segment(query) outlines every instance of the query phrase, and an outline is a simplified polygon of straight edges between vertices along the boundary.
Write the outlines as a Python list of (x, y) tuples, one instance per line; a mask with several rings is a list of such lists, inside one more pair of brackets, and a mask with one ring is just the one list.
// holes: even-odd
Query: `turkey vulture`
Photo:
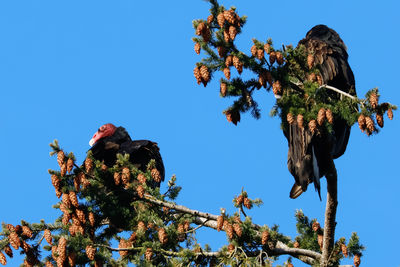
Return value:
[[(295, 183), (292, 188), (290, 194), (290, 198), (296, 198), (302, 193), (306, 191), (308, 184), (314, 182), (315, 189), (317, 190), (320, 198), (320, 183), (319, 179), (327, 173), (330, 160), (338, 158), (345, 152), (350, 134), (350, 127), (344, 119), (339, 118), (335, 118), (331, 133), (324, 131), (319, 134), (312, 134), (310, 130), (298, 127), (297, 124), (290, 124), (284, 133), (288, 141), (289, 148), (288, 155), (288, 168), (295, 179)], [(347, 48), (338, 34), (332, 29), (324, 25), (317, 25), (307, 33), (305, 38), (300, 41), (298, 45), (304, 45), (308, 53), (314, 53), (315, 63), (321, 75), (322, 83), (335, 87), (354, 96), (356, 96), (354, 75), (349, 65), (348, 60)], [(329, 91), (328, 94), (330, 98), (340, 100), (343, 96), (338, 93)]]
[[(164, 166), (157, 143), (147, 140), (132, 140), (124, 127), (117, 127), (110, 123), (108, 123), (100, 127), (89, 142), (93, 156), (96, 160), (104, 161), (105, 166), (112, 167), (116, 162), (118, 153), (123, 154), (130, 154), (129, 160), (141, 171), (146, 172), (147, 166), (151, 159), (155, 159), (155, 166), (161, 176), (161, 181), (164, 180), (165, 173)], [(155, 186), (159, 187), (160, 183), (155, 183)]]

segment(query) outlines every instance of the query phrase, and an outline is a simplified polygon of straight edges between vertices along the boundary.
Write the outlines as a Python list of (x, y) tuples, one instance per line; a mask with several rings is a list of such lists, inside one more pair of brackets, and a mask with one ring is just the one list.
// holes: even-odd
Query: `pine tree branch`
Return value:
[[(160, 206), (164, 206), (177, 211), (193, 215), (195, 216), (193, 223), (199, 225), (203, 225), (210, 228), (217, 229), (217, 220), (219, 216), (195, 210), (190, 209), (184, 206), (171, 203), (163, 201), (156, 199), (149, 195), (145, 193), (143, 200)], [(269, 256), (290, 255), (306, 263), (311, 265), (315, 263), (315, 260), (320, 261), (321, 257), (322, 257), (320, 253), (313, 251), (304, 249), (296, 248), (291, 248), (279, 241), (278, 241), (275, 246), (271, 248), (267, 251)], [(246, 256), (255, 256), (259, 255), (260, 251), (253, 252), (247, 252)], [(256, 224), (252, 224), (253, 229), (257, 231), (262, 227)], [(202, 256), (210, 256), (214, 257), (220, 252), (210, 252), (211, 254)]]
[(337, 172), (332, 158), (329, 164), (330, 164), (328, 173), (326, 174), (327, 184), (327, 197), (325, 215), (324, 231), (323, 242), (322, 256), (321, 265), (323, 267), (327, 267), (328, 265), (330, 252), (331, 252), (334, 246), (334, 240), (336, 223), (335, 219), (336, 215), (338, 201), (337, 200)]

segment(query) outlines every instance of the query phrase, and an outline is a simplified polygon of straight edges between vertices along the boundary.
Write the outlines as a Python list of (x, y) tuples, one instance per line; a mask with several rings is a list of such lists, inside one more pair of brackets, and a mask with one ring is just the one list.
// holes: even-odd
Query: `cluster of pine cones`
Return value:
[[(333, 114), (331, 110), (329, 109), (321, 108), (318, 113), (317, 118), (309, 121), (308, 124), (308, 128), (311, 132), (312, 134), (317, 133), (318, 135), (318, 127), (323, 125), (325, 121), (326, 121), (331, 124), (333, 123)], [(300, 128), (304, 128), (304, 124), (305, 124), (304, 120), (304, 116), (301, 114), (299, 114), (295, 117), (290, 111), (287, 115), (287, 122), (290, 124), (298, 123), (297, 124)]]
[[(379, 126), (379, 127), (383, 128), (384, 124), (383, 114), (382, 110), (387, 110), (387, 115), (390, 120), (394, 119), (393, 118), (393, 112), (392, 108), (388, 108), (389, 103), (383, 103), (380, 105), (378, 104), (379, 98), (379, 94), (375, 92), (372, 92), (369, 96), (369, 103), (371, 107), (376, 113), (376, 122)], [(358, 122), (360, 130), (366, 133), (369, 137), (373, 132), (377, 131), (375, 127), (375, 124), (373, 119), (372, 116), (367, 116), (361, 113), (358, 118)]]

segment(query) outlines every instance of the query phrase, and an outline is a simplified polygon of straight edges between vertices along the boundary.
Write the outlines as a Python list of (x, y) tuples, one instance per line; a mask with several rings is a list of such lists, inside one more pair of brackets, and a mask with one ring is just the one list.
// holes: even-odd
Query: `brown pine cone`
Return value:
[(78, 207), (79, 205), (79, 204), (76, 193), (74, 191), (70, 191), (68, 195), (70, 203), (71, 204), (73, 205), (71, 206)]
[(235, 250), (235, 246), (233, 244), (229, 244), (227, 248), (227, 249), (229, 253), (233, 253)]
[(13, 254), (12, 250), (9, 245), (6, 245), (4, 248), (4, 252), (11, 258), (13, 258)]
[(261, 242), (263, 246), (264, 245), (268, 243), (267, 242), (269, 239), (269, 232), (270, 231), (266, 230), (262, 232)]
[(129, 237), (128, 241), (132, 242), (132, 245), (136, 240), (137, 235), (136, 232), (132, 232), (131, 236)]
[(154, 167), (151, 171), (151, 175), (155, 182), (160, 183), (162, 178), (161, 177), (160, 172), (155, 168)]
[(309, 81), (313, 82), (317, 81), (317, 77), (315, 73), (310, 73), (307, 78)]
[(218, 54), (221, 58), (225, 57), (226, 53), (226, 51), (225, 47), (221, 46), (218, 46), (217, 49)]
[(312, 69), (314, 65), (315, 60), (314, 55), (310, 54), (308, 54), (307, 59), (307, 64), (310, 70), (311, 69)]
[(224, 224), (224, 229), (226, 233), (230, 240), (231, 239), (234, 237), (234, 231), (233, 227), (229, 222), (225, 221)]
[(56, 261), (57, 267), (63, 267), (64, 265), (64, 260), (66, 260), (61, 257), (58, 257)]
[(389, 108), (387, 112), (388, 117), (391, 121), (393, 118), (393, 113), (392, 108)]
[(31, 238), (33, 234), (32, 233), (31, 229), (27, 226), (22, 226), (22, 235), (28, 238)]
[(166, 232), (164, 228), (160, 228), (158, 231), (158, 237), (161, 244), (166, 244), (168, 242), (168, 238)]
[(378, 125), (382, 128), (383, 128), (384, 124), (383, 116), (382, 114), (378, 114), (377, 112), (376, 116), (376, 120)]
[(201, 48), (201, 47), (200, 43), (198, 43), (196, 42), (194, 46), (194, 52), (195, 50), (196, 54), (200, 54)]
[(86, 172), (88, 172), (88, 173), (92, 170), (93, 166), (93, 162), (91, 158), (89, 157), (86, 158), (84, 163)]
[(67, 209), (71, 208), (71, 204), (69, 196), (69, 194), (65, 194), (65, 192), (62, 196), (62, 203), (63, 203), (65, 208)]
[(220, 95), (223, 97), (225, 97), (227, 92), (227, 84), (223, 82), (221, 82), (220, 85)]
[(126, 167), (125, 166), (122, 170), (122, 173), (121, 178), (122, 182), (124, 185), (128, 185), (130, 181), (130, 175), (131, 177), (130, 169)]
[(318, 112), (317, 120), (318, 124), (318, 125), (322, 126), (322, 125), (324, 122), (326, 118), (326, 110), (323, 108), (321, 108)]
[(63, 225), (67, 225), (68, 224), (70, 219), (71, 219), (71, 217), (69, 213), (69, 212), (67, 213), (63, 213), (62, 223)]
[(66, 251), (67, 241), (63, 235), (59, 240), (57, 248), (58, 257), (59, 259), (61, 258), (63, 262), (65, 261), (66, 257)]
[(211, 13), (207, 18), (207, 23), (210, 24), (213, 22), (214, 18), (214, 17)]
[(323, 84), (322, 76), (321, 75), (317, 75), (317, 81), (320, 86)]
[(76, 191), (79, 192), (80, 190), (80, 186), (81, 180), (79, 174), (75, 176), (74, 179), (74, 186)]
[(224, 35), (224, 41), (228, 43), (230, 40), (230, 38), (229, 31), (226, 29), (225, 28), (223, 33)]
[(241, 205), (242, 204), (244, 199), (243, 195), (239, 195), (236, 199), (236, 203), (237, 205)]
[(378, 104), (378, 95), (375, 93), (371, 93), (369, 97), (369, 100), (371, 105), (373, 109), (377, 108)]
[(142, 185), (138, 185), (136, 189), (136, 191), (139, 197), (142, 198), (144, 197), (145, 191), (144, 187)]
[(371, 117), (368, 116), (365, 118), (366, 122), (366, 128), (368, 129), (369, 133), (371, 133), (375, 131), (375, 128), (374, 123)]
[(240, 112), (236, 110), (227, 110), (224, 112), (229, 123), (230, 122), (231, 122), (235, 125), (237, 125), (238, 122), (240, 122)]
[(52, 257), (56, 262), (57, 258), (57, 246), (52, 246), (51, 250), (52, 254)]
[(233, 60), (233, 65), (238, 71), (238, 73), (240, 68), (241, 68), (240, 64), (241, 66), (241, 63), (238, 57), (237, 56), (233, 56), (232, 62)]
[(270, 51), (269, 57), (269, 61), (271, 65), (274, 64), (275, 60), (276, 62), (276, 52), (272, 51), (271, 53)]
[(92, 247), (94, 246), (89, 245), (87, 246), (86, 247), (86, 254), (90, 260), (94, 260), (94, 259), (96, 252), (96, 248)]
[(223, 12), (225, 20), (229, 23), (232, 24), (236, 24), (236, 13), (232, 10), (226, 10)]
[(312, 134), (314, 134), (317, 130), (317, 124), (316, 120), (311, 120), (308, 124), (308, 126)]
[(232, 42), (235, 38), (237, 34), (237, 30), (235, 26), (230, 26), (229, 29), (229, 37), (231, 41), (232, 39)]
[(200, 22), (197, 27), (196, 30), (196, 35), (200, 36), (206, 27), (205, 23), (204, 22)]
[(257, 52), (256, 57), (260, 60), (262, 60), (264, 57), (264, 50), (262, 49), (258, 49)]
[(219, 217), (218, 215), (217, 222), (217, 231), (219, 232), (222, 228), (224, 224), (224, 219), (222, 215), (220, 215)]
[[(129, 247), (128, 242), (129, 241), (124, 240), (126, 239), (121, 238), (118, 246), (119, 249), (126, 248), (128, 248)], [(127, 251), (119, 251), (119, 255), (122, 257), (123, 257), (127, 256), (129, 252)]]
[(76, 208), (76, 214), (79, 221), (83, 224), (87, 223), (86, 222), (86, 218), (85, 213), (83, 210)]
[(238, 237), (241, 237), (242, 233), (242, 227), (239, 225), (241, 224), (235, 223), (234, 222), (233, 227), (234, 231)]
[(348, 257), (348, 250), (346, 246), (346, 244), (342, 243), (341, 246), (341, 250), (344, 257)]
[(183, 223), (184, 229), (186, 232), (189, 231), (190, 227), (190, 225), (189, 221), (186, 221)]
[(116, 171), (117, 172), (114, 172), (113, 176), (115, 185), (116, 185), (118, 186), (121, 182), (121, 173), (120, 173)]
[(202, 81), (204, 85), (205, 86), (206, 86), (210, 79), (210, 74), (208, 68), (204, 65), (203, 64), (200, 68), (200, 73)]
[(202, 83), (201, 82), (201, 79), (200, 68), (196, 66), (194, 69), (194, 75), (196, 79), (198, 84)]
[(224, 25), (225, 20), (224, 13), (222, 12), (218, 14), (217, 19), (218, 25), (222, 28)]
[(0, 262), (2, 265), (6, 265), (7, 263), (7, 261), (5, 256), (0, 250)]
[(359, 254), (355, 254), (354, 257), (353, 261), (355, 266), (355, 267), (359, 267), (361, 262), (360, 257), (360, 255)]
[(153, 253), (152, 248), (147, 248), (145, 253), (145, 257), (147, 261), (150, 261), (153, 255)]
[(279, 80), (277, 81), (275, 81), (272, 85), (273, 89), (273, 93), (276, 95), (281, 95), (282, 93), (282, 88)]
[(318, 244), (320, 247), (321, 252), (323, 248), (323, 235), (322, 234), (318, 234)]
[(251, 47), (251, 53), (254, 58), (257, 54), (257, 50), (258, 50), (255, 44)]
[(327, 109), (325, 114), (327, 121), (331, 124), (333, 124), (333, 114), (331, 110), (329, 109)]
[(19, 250), (18, 249), (21, 245), (21, 241), (17, 234), (15, 232), (11, 232), (9, 235), (10, 246), (11, 245), (15, 250)]
[(297, 117), (297, 123), (300, 128), (303, 128), (304, 126), (304, 118), (302, 114), (298, 114)]
[(64, 177), (66, 175), (67, 169), (67, 164), (65, 161), (62, 166), (60, 168), (60, 173), (61, 177)]
[(70, 173), (71, 173), (72, 170), (74, 165), (74, 162), (72, 158), (68, 158), (67, 163), (67, 172)]
[(320, 225), (319, 222), (315, 221), (315, 223), (314, 221), (312, 225), (312, 229), (315, 233), (316, 232), (320, 229)]
[(230, 70), (227, 66), (226, 69), (225, 67), (223, 71), (225, 76), (227, 80), (230, 80)]
[(206, 28), (202, 31), (201, 35), (203, 39), (205, 42), (209, 42), (211, 38), (211, 34), (210, 30), (208, 26), (206, 26)]
[(88, 217), (90, 224), (92, 227), (95, 225), (95, 217), (93, 212), (89, 212)]
[(59, 151), (57, 154), (57, 162), (60, 168), (61, 168), (61, 167), (64, 163), (65, 159), (65, 155), (63, 151)]
[(271, 45), (268, 43), (267, 42), (264, 46), (264, 51), (268, 54), (270, 54), (271, 50)]
[(234, 56), (231, 55), (227, 56), (225, 62), (225, 66), (228, 68), (233, 65), (233, 57)]
[(266, 78), (269, 84), (272, 86), (272, 76), (270, 72), (268, 71), (266, 71), (265, 76), (266, 74)]
[(145, 223), (142, 221), (140, 221), (138, 222), (137, 231), (146, 231), (147, 228), (146, 227)]
[(284, 63), (284, 59), (282, 53), (280, 52), (276, 52), (276, 60), (279, 65), (282, 65)]
[(138, 179), (139, 183), (144, 185), (145, 183), (146, 185), (146, 178), (144, 174), (143, 173), (139, 173), (137, 176), (137, 181)]
[(44, 232), (44, 237), (47, 242), (49, 245), (53, 245), (52, 241), (52, 237), (51, 232), (49, 229), (45, 229)]
[(293, 124), (295, 121), (293, 114), (289, 112), (287, 115), (287, 121), (289, 124)]
[(251, 209), (253, 205), (249, 198), (245, 197), (243, 202), (245, 203), (243, 203), (244, 205), (247, 209)]
[(299, 242), (297, 240), (294, 244), (294, 248), (299, 248), (300, 246)]
[(362, 114), (361, 113), (358, 119), (358, 122), (360, 130), (363, 131), (366, 129), (366, 119), (364, 115)]

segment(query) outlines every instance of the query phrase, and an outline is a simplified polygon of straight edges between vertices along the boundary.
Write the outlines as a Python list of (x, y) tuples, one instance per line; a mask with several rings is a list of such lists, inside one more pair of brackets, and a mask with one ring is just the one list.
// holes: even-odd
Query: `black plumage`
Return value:
[[(295, 183), (290, 193), (290, 198), (297, 198), (302, 192), (306, 191), (309, 183), (313, 182), (320, 198), (320, 186), (319, 179), (327, 173), (330, 160), (338, 158), (345, 152), (350, 134), (350, 127), (344, 119), (339, 118), (335, 118), (333, 125), (333, 131), (330, 133), (325, 130), (313, 135), (310, 130), (298, 127), (297, 124), (291, 124), (284, 133), (288, 141), (289, 148), (288, 155), (288, 168), (295, 179)], [(313, 53), (315, 62), (321, 74), (323, 83), (337, 88), (352, 95), (356, 96), (354, 75), (349, 65), (348, 60), (347, 48), (338, 34), (333, 30), (324, 25), (317, 25), (308, 32), (305, 38), (300, 41), (298, 45), (304, 45), (308, 53)], [(340, 100), (343, 96), (336, 92), (328, 91), (329, 97), (336, 100)]]
[[(108, 167), (112, 167), (116, 162), (117, 158), (117, 154), (129, 154), (129, 159), (140, 171), (146, 172), (148, 163), (153, 159), (155, 160), (155, 167), (159, 172), (163, 182), (165, 175), (165, 171), (163, 162), (157, 143), (147, 140), (132, 140), (124, 127), (117, 127), (112, 135), (101, 138), (95, 143), (91, 149), (94, 158), (104, 162)], [(159, 187), (159, 182), (154, 185)]]

